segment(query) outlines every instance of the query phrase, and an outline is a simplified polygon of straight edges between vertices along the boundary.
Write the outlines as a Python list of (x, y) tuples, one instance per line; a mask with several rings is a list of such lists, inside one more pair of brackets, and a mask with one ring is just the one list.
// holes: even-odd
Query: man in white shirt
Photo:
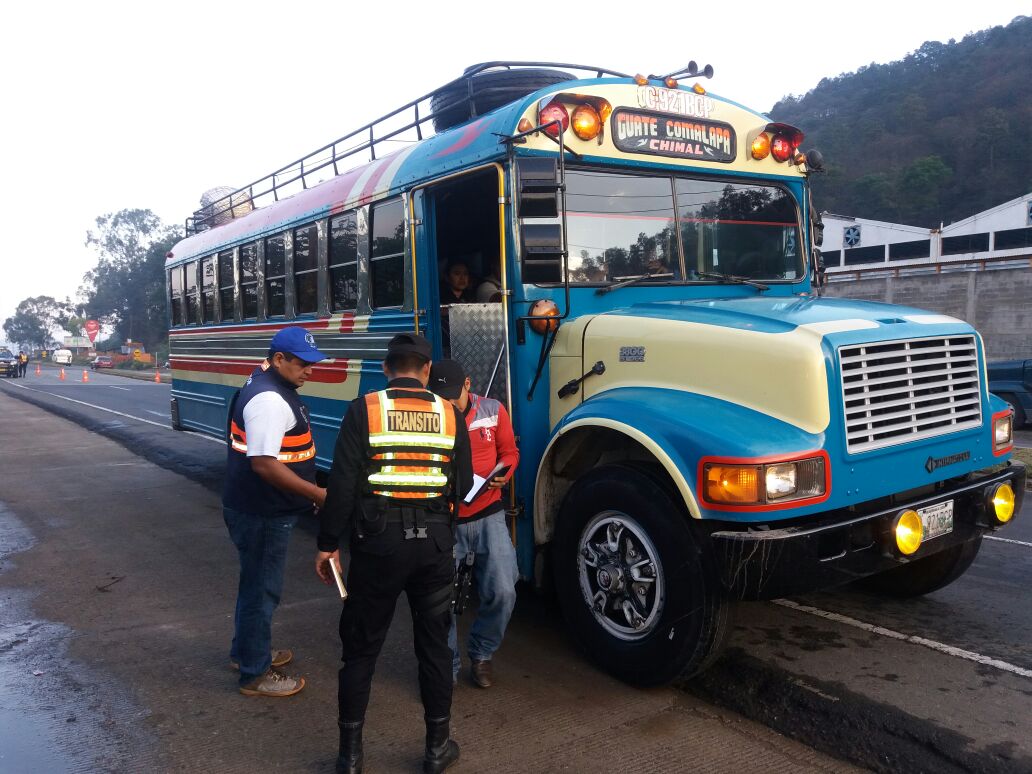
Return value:
[(312, 374), (314, 364), (326, 357), (315, 345), (314, 336), (303, 328), (292, 326), (279, 330), (272, 339), (267, 359), (252, 374), (234, 400), (230, 410), (229, 445), (223, 496), (224, 519), (240, 557), (240, 574), (234, 623), (235, 633), (230, 653), (231, 666), (240, 670), (239, 691), (246, 695), (284, 697), (298, 693), (305, 685), (304, 677), (286, 675), (278, 669), (293, 659), (292, 651), (271, 649), (271, 619), (282, 592), (285, 561), (290, 534), (298, 519), (324, 504), (327, 490), (316, 485), (315, 447), (310, 428), (308, 410), (296, 392)]

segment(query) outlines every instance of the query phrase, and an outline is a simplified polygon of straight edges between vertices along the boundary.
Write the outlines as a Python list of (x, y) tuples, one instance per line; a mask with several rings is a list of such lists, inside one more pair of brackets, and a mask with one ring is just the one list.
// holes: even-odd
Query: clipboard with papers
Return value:
[(491, 481), (496, 477), (506, 475), (512, 467), (500, 461), (485, 478), (473, 473), (473, 484), (471, 488), (463, 498), (462, 502), (466, 505), (470, 505), (488, 489)]

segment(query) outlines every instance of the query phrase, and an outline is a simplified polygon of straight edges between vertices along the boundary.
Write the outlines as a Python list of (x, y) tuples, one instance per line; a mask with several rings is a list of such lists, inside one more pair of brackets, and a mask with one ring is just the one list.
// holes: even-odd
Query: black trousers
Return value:
[(339, 672), (339, 718), (341, 722), (364, 721), (376, 661), (392, 621), (397, 600), (403, 590), (407, 595), (412, 615), (415, 654), (417, 658), (420, 691), (426, 718), (438, 718), (450, 715), (452, 695), (452, 655), (448, 642), (454, 574), (453, 539), (449, 525), (431, 524), (428, 538), (404, 540), (400, 524), (388, 524), (384, 534), (366, 541), (352, 543), (348, 580), (348, 598), (344, 603), (340, 620), (343, 665)]

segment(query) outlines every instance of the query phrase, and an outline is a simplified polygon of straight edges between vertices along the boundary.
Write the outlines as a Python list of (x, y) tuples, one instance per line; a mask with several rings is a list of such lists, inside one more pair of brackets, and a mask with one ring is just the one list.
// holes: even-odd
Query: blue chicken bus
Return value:
[[(228, 404), (281, 325), (303, 324), (330, 357), (303, 388), (323, 470), (350, 400), (384, 386), (381, 364), (391, 336), (415, 330), (430, 338), (436, 355), (460, 359), (472, 372), (474, 391), (498, 397), (509, 407), (522, 456), (507, 502), (522, 578), (555, 590), (572, 634), (593, 660), (629, 683), (655, 684), (703, 670), (719, 655), (740, 599), (768, 599), (857, 580), (886, 595), (926, 594), (958, 578), (974, 560), (984, 534), (1006, 525), (1020, 509), (1026, 471), (1010, 459), (1013, 412), (987, 390), (982, 339), (966, 322), (913, 308), (825, 297), (819, 249), (821, 225), (810, 197), (809, 177), (822, 167), (819, 152), (801, 150), (803, 133), (705, 89), (712, 67), (649, 76), (557, 63), (491, 62), (469, 68), (462, 76), (249, 185), (208, 196), (167, 258), (173, 425), (224, 437)], [(457, 303), (449, 272), (458, 264), (498, 290), (482, 302)]]

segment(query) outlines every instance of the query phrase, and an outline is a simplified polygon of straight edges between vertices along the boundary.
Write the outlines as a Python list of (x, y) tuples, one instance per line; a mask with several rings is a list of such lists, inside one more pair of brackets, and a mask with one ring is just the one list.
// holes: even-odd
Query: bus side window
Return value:
[(173, 326), (178, 326), (183, 324), (184, 320), (183, 310), (182, 306), (183, 302), (183, 278), (182, 274), (183, 270), (183, 266), (176, 266), (170, 269), (169, 274), (171, 306), (171, 320)]
[(234, 275), (234, 250), (228, 250), (218, 253), (218, 283), (220, 303), (220, 321), (231, 321), (235, 320), (234, 287), (235, 282)]
[(285, 316), (285, 238), (283, 233), (267, 238), (265, 245), (266, 317)]
[(198, 261), (191, 261), (185, 265), (185, 324), (196, 324), (198, 320), (197, 273)]
[(373, 308), (390, 307), (401, 307), (404, 301), (404, 211), (401, 199), (395, 199), (386, 203), (374, 206), (372, 210), (370, 270)]
[(317, 226), (313, 223), (294, 230), (294, 252), (295, 310), (296, 314), (315, 314), (318, 309), (318, 260), (317, 255), (318, 233)]
[(253, 242), (240, 247), (240, 277), (242, 308), (243, 320), (256, 320), (258, 310), (258, 244)]
[(215, 268), (215, 260), (213, 255), (202, 259), (201, 265), (202, 272), (201, 281), (201, 300), (202, 322), (207, 323), (215, 322), (215, 295), (216, 291)]
[(357, 275), (357, 217), (355, 212), (348, 212), (330, 220), (329, 264), (332, 311), (353, 310), (357, 307), (358, 296)]

